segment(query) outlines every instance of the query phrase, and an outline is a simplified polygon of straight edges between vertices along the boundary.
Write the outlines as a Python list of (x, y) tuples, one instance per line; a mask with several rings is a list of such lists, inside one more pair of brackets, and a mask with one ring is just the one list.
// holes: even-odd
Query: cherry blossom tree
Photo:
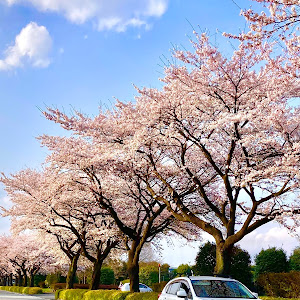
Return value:
[[(128, 257), (127, 269), (130, 280), (130, 287), (132, 291), (139, 291), (139, 259), (142, 248), (147, 243), (151, 242), (160, 234), (168, 230), (177, 231), (183, 230), (176, 223), (172, 214), (167, 211), (166, 204), (162, 203), (153, 197), (149, 191), (147, 185), (154, 187), (156, 184), (147, 172), (147, 165), (136, 165), (123, 147), (119, 140), (115, 143), (111, 143), (107, 133), (103, 133), (100, 137), (101, 141), (91, 136), (86, 139), (83, 132), (74, 129), (74, 136), (70, 138), (44, 136), (40, 138), (43, 144), (47, 146), (52, 152), (48, 160), (63, 170), (72, 170), (72, 172), (77, 173), (78, 182), (91, 192), (96, 200), (100, 208), (106, 211), (114, 221), (116, 225), (122, 233), (123, 242), (127, 251)], [(81, 137), (75, 138), (76, 134), (81, 134)], [(46, 115), (51, 119), (50, 114)], [(109, 128), (112, 125), (106, 124)], [(64, 118), (69, 118), (65, 114)], [(86, 118), (86, 122), (90, 121)]]
[(277, 48), (277, 53), (281, 55), (280, 63), (274, 64), (274, 67), (281, 68), (283, 72), (288, 72), (299, 78), (300, 60), (299, 33), (300, 17), (300, 6), (298, 0), (286, 0), (282, 1), (276, 0), (253, 0), (263, 5), (264, 9), (260, 14), (252, 9), (246, 9), (241, 11), (241, 13), (249, 23), (250, 31), (236, 35), (226, 33), (225, 35), (230, 37), (239, 39), (247, 43), (250, 48), (255, 49), (259, 48), (261, 44), (265, 42), (274, 44)]
[[(293, 72), (287, 72), (275, 66), (280, 65), (281, 59), (272, 53), (272, 45), (263, 42), (256, 50), (242, 42), (231, 58), (224, 57), (221, 52), (210, 44), (206, 35), (196, 35), (196, 41), (192, 42), (196, 52), (182, 51), (175, 51), (174, 55), (177, 59), (177, 63), (165, 69), (166, 75), (162, 80), (164, 84), (163, 90), (143, 88), (138, 90), (140, 96), (136, 98), (136, 104), (119, 102), (113, 111), (101, 113), (92, 120), (79, 113), (73, 117), (69, 117), (58, 110), (51, 110), (45, 114), (47, 118), (61, 124), (65, 129), (70, 130), (85, 138), (87, 144), (74, 150), (79, 152), (79, 148), (89, 149), (91, 157), (101, 157), (104, 152), (106, 161), (112, 162), (108, 168), (115, 166), (123, 173), (124, 160), (131, 163), (141, 182), (140, 186), (152, 202), (147, 202), (154, 208), (165, 207), (177, 220), (191, 224), (213, 236), (216, 243), (216, 264), (215, 273), (225, 275), (230, 272), (230, 259), (233, 246), (245, 236), (268, 222), (275, 220), (291, 227), (292, 218), (296, 223), (295, 216), (299, 214), (300, 205), (298, 196), (300, 175), (299, 171), (300, 139), (300, 107), (289, 107), (288, 101), (299, 97), (299, 81)], [(98, 193), (98, 201), (114, 215), (113, 205), (101, 189)], [(86, 172), (96, 183), (99, 179), (92, 167)], [(98, 145), (91, 151), (90, 144)], [(79, 154), (86, 159), (86, 154)]]
[[(0, 239), (0, 250), (2, 255), (2, 260), (8, 268), (6, 272), (10, 277), (12, 279), (12, 273), (16, 274), (17, 280), (19, 286), (34, 286), (34, 276), (39, 272), (47, 270), (54, 262), (54, 258), (48, 248), (43, 241), (39, 239), (36, 235), (32, 235), (26, 234), (27, 235), (7, 236), (2, 236)], [(11, 286), (13, 280), (9, 280)]]
[(14, 273), (14, 269), (12, 265), (7, 258), (8, 249), (8, 245), (7, 240), (8, 242), (8, 237), (6, 236), (1, 236), (0, 239), (1, 243), (0, 244), (0, 271), (1, 285), (5, 285), (12, 286), (12, 284)]
[(12, 224), (12, 230), (20, 232), (27, 229), (36, 230), (41, 230), (54, 236), (61, 249), (69, 259), (70, 263), (67, 279), (67, 287), (72, 288), (80, 256), (82, 253), (94, 264), (91, 288), (98, 288), (100, 279), (101, 266), (104, 260), (107, 256), (112, 248), (116, 247), (118, 241), (112, 220), (102, 213), (97, 205), (88, 197), (91, 195), (75, 182), (75, 177), (67, 173), (60, 173), (55, 170), (48, 169), (43, 172), (38, 172), (28, 169), (13, 175), (9, 178), (4, 175), (1, 180), (4, 184), (13, 204), (12, 208), (7, 210), (5, 214), (13, 217)]

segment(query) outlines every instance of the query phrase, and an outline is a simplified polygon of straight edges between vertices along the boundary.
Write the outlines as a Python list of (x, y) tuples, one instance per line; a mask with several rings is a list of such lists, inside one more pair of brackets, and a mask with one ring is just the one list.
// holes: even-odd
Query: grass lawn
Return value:
[(285, 298), (275, 297), (263, 296), (259, 296), (260, 299), (265, 300), (299, 300), (300, 298)]

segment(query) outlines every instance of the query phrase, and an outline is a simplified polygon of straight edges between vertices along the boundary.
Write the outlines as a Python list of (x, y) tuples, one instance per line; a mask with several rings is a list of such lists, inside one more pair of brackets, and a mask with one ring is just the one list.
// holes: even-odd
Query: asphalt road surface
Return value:
[(48, 294), (34, 295), (30, 295), (14, 293), (1, 290), (0, 291), (0, 300), (51, 300), (55, 299), (54, 294)]

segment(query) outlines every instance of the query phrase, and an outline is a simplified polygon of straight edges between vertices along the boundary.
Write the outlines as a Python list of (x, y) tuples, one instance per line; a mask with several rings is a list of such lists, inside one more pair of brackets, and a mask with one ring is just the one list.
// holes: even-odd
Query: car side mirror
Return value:
[(181, 288), (180, 288), (178, 292), (177, 290), (177, 297), (182, 298), (186, 298), (187, 296), (187, 294), (185, 290)]
[(250, 292), (257, 298), (258, 298), (258, 293), (254, 292)]

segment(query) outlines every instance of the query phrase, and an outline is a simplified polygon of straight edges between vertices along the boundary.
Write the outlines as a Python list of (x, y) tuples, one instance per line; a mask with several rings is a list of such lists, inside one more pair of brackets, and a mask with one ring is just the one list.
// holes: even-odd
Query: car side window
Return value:
[(147, 288), (145, 285), (141, 284), (139, 284), (139, 288)]
[(187, 298), (190, 299), (192, 299), (192, 295), (191, 290), (187, 282), (181, 282), (180, 288), (184, 289), (185, 290), (187, 294)]
[(168, 288), (166, 292), (168, 293), (166, 294), (169, 294), (176, 295), (178, 290), (179, 290), (180, 284), (180, 282), (175, 282), (171, 284)]

